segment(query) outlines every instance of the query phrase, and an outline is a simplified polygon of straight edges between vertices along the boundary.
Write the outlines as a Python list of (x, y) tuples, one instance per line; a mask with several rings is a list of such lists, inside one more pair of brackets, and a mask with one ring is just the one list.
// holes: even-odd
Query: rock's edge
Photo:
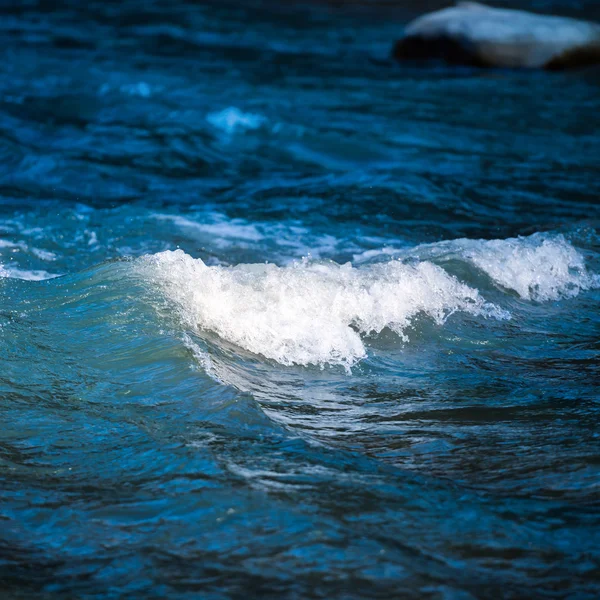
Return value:
[[(539, 64), (527, 65), (526, 54), (531, 51), (530, 47), (523, 47), (523, 61), (511, 65), (503, 63), (500, 58), (494, 58), (494, 52), (486, 51), (485, 44), (480, 40), (474, 40), (466, 36), (461, 36), (452, 30), (450, 18), (447, 31), (433, 32), (411, 32), (423, 19), (452, 9), (443, 10), (425, 14), (407, 25), (407, 34), (396, 42), (393, 48), (392, 57), (399, 61), (438, 59), (450, 64), (486, 68), (508, 68), (562, 70), (600, 64), (600, 25), (581, 21), (585, 25), (597, 27), (598, 33), (596, 39), (582, 39), (581, 45), (576, 45), (558, 52)], [(480, 9), (499, 10), (483, 5), (460, 2), (456, 9), (473, 11), (474, 17)], [(501, 49), (503, 42), (490, 41), (489, 46), (496, 46)], [(506, 46), (514, 51), (514, 42), (507, 41)], [(538, 15), (543, 19), (551, 15)], [(502, 12), (514, 12), (503, 8)], [(538, 45), (542, 46), (545, 42), (541, 40)]]

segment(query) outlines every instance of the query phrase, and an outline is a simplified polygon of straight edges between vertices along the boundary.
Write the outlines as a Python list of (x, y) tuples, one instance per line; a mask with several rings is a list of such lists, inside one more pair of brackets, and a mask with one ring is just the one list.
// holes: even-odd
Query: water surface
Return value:
[[(169, 2), (34, 2), (10, 2), (0, 18), (0, 581), (6, 598), (425, 598), (449, 600), (480, 598), (598, 598), (600, 571), (599, 295), (600, 286), (599, 71), (595, 68), (563, 73), (487, 71), (390, 62), (389, 51), (403, 26), (422, 6)], [(549, 2), (530, 7), (598, 19), (598, 4)]]

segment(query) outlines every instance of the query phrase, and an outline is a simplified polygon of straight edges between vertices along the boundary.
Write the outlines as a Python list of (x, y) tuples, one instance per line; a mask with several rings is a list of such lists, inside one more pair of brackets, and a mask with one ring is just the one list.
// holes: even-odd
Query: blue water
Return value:
[[(600, 71), (596, 68), (563, 73), (488, 71), (389, 61), (392, 44), (424, 5), (228, 2), (92, 2), (32, 0), (3, 4), (0, 27), (0, 596), (7, 599), (120, 598), (423, 598), (450, 600), (513, 598), (597, 598), (600, 594), (600, 210)], [(520, 6), (600, 19), (598, 3), (520, 2)]]

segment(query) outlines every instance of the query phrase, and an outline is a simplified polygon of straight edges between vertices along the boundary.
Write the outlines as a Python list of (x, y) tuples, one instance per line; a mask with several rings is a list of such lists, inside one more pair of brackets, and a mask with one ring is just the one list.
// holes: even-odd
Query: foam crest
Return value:
[(538, 234), (525, 238), (521, 238), (480, 242), (472, 242), (464, 249), (465, 255), (474, 265), (486, 273), (496, 282), (505, 288), (515, 290), (523, 299), (543, 302), (576, 296), (582, 291), (600, 286), (600, 278), (587, 270), (584, 258), (562, 235), (548, 237)]
[(219, 112), (211, 113), (207, 115), (207, 121), (213, 126), (223, 131), (228, 134), (232, 134), (237, 130), (253, 130), (258, 129), (265, 124), (267, 120), (264, 116), (252, 113), (246, 113), (235, 107), (230, 107)]
[(21, 269), (14, 267), (7, 268), (0, 264), (0, 278), (8, 278), (25, 280), (30, 281), (40, 281), (58, 277), (59, 275), (50, 273), (43, 270), (31, 270)]
[(385, 248), (380, 251), (368, 251), (355, 257), (356, 262), (363, 262), (377, 258), (415, 256), (426, 260), (455, 259), (469, 263), (489, 276), (495, 283), (504, 288), (516, 292), (522, 299), (542, 302), (574, 297), (582, 291), (600, 287), (600, 277), (587, 269), (583, 255), (561, 234), (537, 233), (527, 237), (511, 238), (504, 240), (476, 240), (462, 239), (422, 245), (412, 249), (401, 249)]
[(508, 313), (484, 301), (476, 290), (462, 283), (429, 261), (411, 265), (396, 261), (359, 268), (346, 264), (301, 262), (284, 267), (266, 264), (242, 265), (230, 268), (211, 266), (178, 250), (144, 257), (140, 262), (144, 274), (160, 287), (176, 308), (185, 325), (200, 331), (210, 331), (246, 350), (286, 365), (341, 365), (348, 369), (367, 354), (362, 337), (389, 328), (406, 341), (406, 331), (417, 315), (425, 315), (441, 326), (452, 313), (460, 311), (477, 316), (507, 318)]

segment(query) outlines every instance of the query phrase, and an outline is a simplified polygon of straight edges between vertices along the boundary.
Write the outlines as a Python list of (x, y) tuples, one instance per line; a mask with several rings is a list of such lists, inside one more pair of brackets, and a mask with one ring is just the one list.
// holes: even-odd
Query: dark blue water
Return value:
[[(596, 68), (562, 73), (489, 71), (393, 63), (388, 55), (404, 24), (426, 5), (160, 2), (22, 2), (3, 3), (0, 18), (0, 597), (5, 598), (422, 598), (453, 600), (512, 598), (597, 598), (600, 593), (600, 210), (600, 71)], [(522, 3), (528, 7), (599, 19), (598, 3)]]

